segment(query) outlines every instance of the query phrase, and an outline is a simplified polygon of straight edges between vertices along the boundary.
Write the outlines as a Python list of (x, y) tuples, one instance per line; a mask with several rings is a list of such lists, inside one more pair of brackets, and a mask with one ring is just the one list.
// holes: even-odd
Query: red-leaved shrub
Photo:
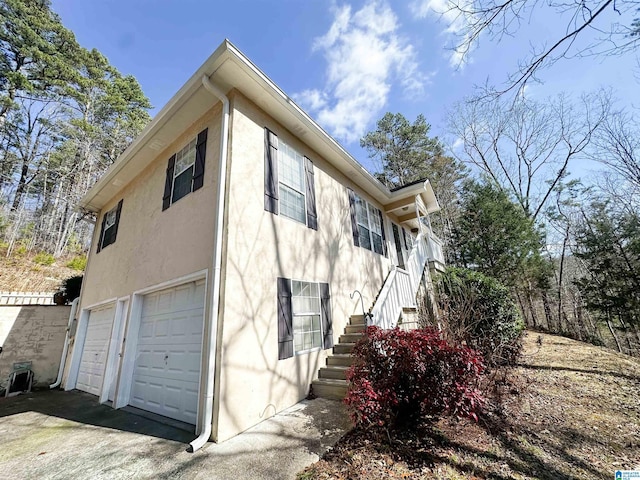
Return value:
[(383, 330), (376, 327), (368, 327), (364, 338), (355, 345), (353, 353), (356, 361), (346, 374), (350, 385), (345, 401), (355, 426), (364, 427), (375, 425), (390, 427), (409, 427), (435, 420), (438, 416), (447, 415), (477, 419), (482, 403), (482, 397), (477, 387), (478, 379), (484, 368), (481, 355), (468, 347), (452, 345), (442, 338), (438, 330), (430, 328), (410, 331), (395, 330)]

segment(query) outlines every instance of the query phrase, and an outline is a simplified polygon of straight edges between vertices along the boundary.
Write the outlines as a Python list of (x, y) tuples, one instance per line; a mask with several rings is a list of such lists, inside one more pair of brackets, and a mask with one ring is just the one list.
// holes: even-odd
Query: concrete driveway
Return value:
[(349, 422), (342, 403), (323, 399), (302, 402), (222, 444), (209, 444), (196, 453), (187, 453), (186, 448), (195, 435), (179, 428), (131, 413), (97, 404), (97, 397), (80, 392), (46, 391), (0, 400), (0, 470), (11, 479), (120, 479), (139, 478), (232, 479), (292, 479), (301, 469), (314, 462), (349, 429)]

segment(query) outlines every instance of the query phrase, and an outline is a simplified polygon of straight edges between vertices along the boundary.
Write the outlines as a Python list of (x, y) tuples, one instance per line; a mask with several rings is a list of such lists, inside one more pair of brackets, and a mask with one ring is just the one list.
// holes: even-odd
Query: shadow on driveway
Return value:
[(314, 462), (343, 435), (351, 425), (341, 402), (322, 399), (301, 402), (221, 444), (210, 443), (196, 453), (187, 453), (186, 448), (196, 434), (139, 415), (98, 404), (97, 397), (80, 392), (44, 391), (0, 400), (0, 468), (14, 479), (54, 479), (83, 478), (111, 480), (120, 479), (180, 479), (199, 480), (228, 479), (285, 480), (295, 478), (297, 472)]
[(96, 396), (78, 391), (65, 392), (58, 390), (53, 391), (37, 391), (29, 394), (4, 399), (0, 399), (0, 423), (4, 417), (29, 412), (36, 412), (47, 416), (56, 417), (83, 424), (141, 434), (188, 444), (197, 436), (187, 431), (122, 410), (115, 410), (107, 405), (99, 404)]

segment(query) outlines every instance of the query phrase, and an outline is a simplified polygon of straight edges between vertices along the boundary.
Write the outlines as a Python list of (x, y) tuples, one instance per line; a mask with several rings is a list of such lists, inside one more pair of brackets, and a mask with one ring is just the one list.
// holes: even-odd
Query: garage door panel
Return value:
[(89, 313), (87, 323), (87, 328), (76, 385), (77, 389), (96, 395), (100, 395), (102, 387), (106, 365), (113, 324), (115, 309), (113, 305), (99, 309), (93, 310)]
[(144, 296), (130, 403), (133, 406), (166, 416), (194, 424), (196, 420), (200, 375), (204, 303), (204, 280), (183, 285)]

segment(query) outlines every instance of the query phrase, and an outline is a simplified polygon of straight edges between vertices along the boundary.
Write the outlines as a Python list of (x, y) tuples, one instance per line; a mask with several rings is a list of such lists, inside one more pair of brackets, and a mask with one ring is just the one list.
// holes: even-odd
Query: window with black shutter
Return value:
[(97, 251), (98, 253), (109, 245), (113, 244), (116, 240), (121, 213), (123, 200), (120, 200), (117, 206), (105, 213), (103, 217)]
[(388, 256), (386, 242), (386, 238), (384, 226), (384, 218), (381, 211), (349, 189), (348, 189), (350, 208), (350, 212), (354, 241), (354, 245), (362, 247), (382, 255)]
[(282, 141), (272, 132), (265, 128), (265, 156), (264, 209), (277, 215), (281, 215), (304, 224), (309, 228), (317, 230), (318, 226), (316, 204), (314, 169), (312, 161)]
[(205, 166), (207, 134), (208, 129), (205, 129), (178, 152), (169, 159), (166, 174), (165, 186), (163, 198), (163, 210), (166, 210), (171, 205), (193, 191), (197, 190), (203, 186)]
[(333, 332), (329, 288), (328, 284), (278, 278), (278, 330), (279, 360), (291, 357), (295, 354), (299, 354), (322, 348), (327, 349), (333, 347)]

